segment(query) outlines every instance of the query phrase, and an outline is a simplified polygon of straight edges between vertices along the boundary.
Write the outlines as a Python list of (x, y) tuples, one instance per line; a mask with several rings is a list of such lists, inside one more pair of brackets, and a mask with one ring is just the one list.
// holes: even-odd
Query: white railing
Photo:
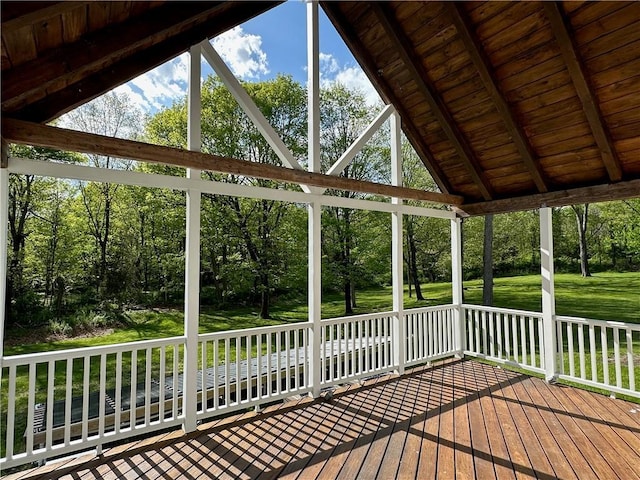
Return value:
[(395, 343), (393, 323), (397, 321), (397, 313), (393, 312), (378, 313), (337, 318), (321, 321), (321, 328), (320, 364), (321, 372), (321, 385), (325, 387), (382, 373), (392, 371), (398, 367), (394, 363), (394, 347)]
[(560, 316), (556, 317), (558, 353), (559, 357), (558, 365), (559, 378), (586, 385), (605, 389), (614, 393), (621, 393), (640, 398), (640, 394), (637, 390), (636, 376), (640, 367), (636, 368), (635, 363), (640, 362), (640, 324), (634, 324)]
[(456, 354), (454, 315), (455, 309), (451, 304), (431, 307), (408, 310), (404, 311), (405, 353), (405, 367), (450, 356)]
[(224, 412), (256, 406), (298, 394), (308, 393), (311, 389), (309, 371), (309, 335), (311, 328), (307, 322), (291, 325), (284, 325), (206, 334), (199, 335), (198, 408), (198, 419)]
[(544, 349), (542, 319), (542, 314), (526, 311), (464, 304), (462, 308), (466, 335), (466, 346), (464, 354), (484, 358), (500, 363), (509, 364), (540, 373), (544, 373)]
[[(7, 357), (3, 358), (0, 391), (0, 469), (96, 447), (129, 437), (180, 425), (188, 414), (200, 419), (276, 401), (313, 391), (311, 365), (320, 369), (321, 387), (327, 387), (400, 369), (398, 354), (405, 353), (400, 362), (406, 367), (462, 353), (545, 374), (544, 332), (542, 314), (533, 312), (471, 305), (460, 306), (460, 323), (455, 305), (443, 305), (404, 311), (401, 322), (396, 311), (321, 320), (319, 348), (312, 363), (311, 323), (300, 323), (198, 335), (198, 361), (191, 375), (196, 375), (195, 392), (184, 392), (184, 337)], [(640, 325), (556, 316), (557, 371), (559, 378), (638, 397), (635, 362), (640, 355)], [(184, 409), (197, 409), (183, 412), (183, 394), (196, 396), (196, 403), (185, 402)], [(403, 334), (401, 344), (396, 332)]]
[(181, 405), (177, 380), (182, 361), (184, 337), (176, 337), (159, 340), (4, 357), (2, 361), (2, 388), (0, 392), (1, 417), (0, 423), (3, 427), (1, 469), (89, 448), (131, 436), (177, 425), (181, 422)]

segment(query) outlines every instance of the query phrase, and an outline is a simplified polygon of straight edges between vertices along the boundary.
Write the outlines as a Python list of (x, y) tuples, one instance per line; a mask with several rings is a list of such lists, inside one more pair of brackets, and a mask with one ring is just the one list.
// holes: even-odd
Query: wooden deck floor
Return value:
[(11, 478), (66, 478), (83, 480), (118, 478), (207, 478), (370, 479), (490, 478), (593, 479), (640, 479), (640, 406), (566, 386), (548, 385), (544, 381), (469, 360), (444, 362), (428, 368), (420, 367), (401, 377), (382, 378), (342, 389), (329, 400), (303, 400), (268, 409), (259, 414), (249, 413), (203, 425), (193, 434), (185, 437), (178, 432), (114, 448), (97, 458), (84, 457), (21, 473)]

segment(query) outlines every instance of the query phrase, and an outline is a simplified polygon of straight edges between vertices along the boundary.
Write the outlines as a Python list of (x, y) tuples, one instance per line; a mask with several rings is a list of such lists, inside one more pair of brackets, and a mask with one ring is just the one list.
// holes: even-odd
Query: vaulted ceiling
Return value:
[[(464, 197), (460, 211), (476, 214), (640, 196), (640, 2), (396, 2), (321, 2), (322, 7), (383, 98), (401, 114), (404, 131), (443, 193)], [(275, 2), (2, 2), (2, 116), (43, 123), (176, 56), (201, 40), (216, 35), (278, 4)]]

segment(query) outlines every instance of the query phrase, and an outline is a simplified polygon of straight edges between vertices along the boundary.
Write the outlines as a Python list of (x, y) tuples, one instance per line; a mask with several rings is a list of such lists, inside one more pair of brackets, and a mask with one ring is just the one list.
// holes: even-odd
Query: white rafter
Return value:
[[(286, 167), (302, 170), (303, 168), (298, 162), (275, 130), (270, 124), (246, 91), (208, 40), (204, 40), (201, 44), (203, 56), (207, 61), (257, 128), (282, 162)], [(312, 188), (302, 185), (302, 189), (307, 192), (311, 192)]]
[(347, 149), (343, 154), (330, 168), (327, 173), (329, 175), (337, 176), (348, 166), (356, 155), (361, 151), (364, 146), (380, 128), (383, 124), (395, 110), (392, 105), (387, 105), (361, 134)]

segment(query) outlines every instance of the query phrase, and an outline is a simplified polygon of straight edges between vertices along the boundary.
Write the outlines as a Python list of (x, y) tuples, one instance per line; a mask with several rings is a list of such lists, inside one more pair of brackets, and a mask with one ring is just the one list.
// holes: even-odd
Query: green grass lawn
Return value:
[[(604, 320), (640, 323), (640, 273), (600, 273), (587, 278), (572, 274), (556, 274), (556, 309), (558, 314)], [(14, 344), (5, 348), (5, 354), (10, 355), (129, 342), (183, 335), (183, 312), (176, 310), (146, 310), (128, 312), (131, 319), (130, 325), (116, 330), (106, 335), (68, 339), (50, 342)], [(205, 333), (306, 321), (308, 309), (305, 301), (276, 303), (271, 310), (272, 318), (267, 320), (259, 318), (257, 308), (248, 307), (220, 310), (204, 307), (200, 313), (200, 332)], [(541, 281), (538, 275), (494, 279), (494, 305), (498, 307), (537, 311), (541, 311)], [(392, 309), (392, 296), (391, 287), (356, 292), (357, 303), (356, 314), (384, 311)], [(425, 301), (417, 301), (414, 296), (409, 298), (405, 287), (405, 309), (451, 303), (451, 287), (449, 283), (435, 283), (422, 285)], [(322, 307), (323, 318), (332, 318), (344, 315), (343, 299), (339, 294), (324, 295)], [(465, 281), (465, 303), (481, 304), (482, 294), (482, 280)]]
[[(625, 273), (605, 272), (584, 278), (574, 274), (557, 274), (555, 278), (556, 300), (556, 311), (558, 315), (582, 317), (593, 319), (640, 323), (640, 273), (635, 272)], [(512, 308), (541, 312), (541, 276), (530, 275), (517, 277), (497, 278), (494, 283), (494, 303), (495, 307)], [(465, 282), (465, 301), (469, 303), (482, 304), (482, 280)]]
[[(583, 278), (577, 275), (561, 274), (556, 276), (556, 293), (557, 313), (561, 315), (580, 316), (595, 319), (640, 323), (640, 273), (601, 273), (589, 278)], [(176, 309), (129, 311), (130, 322), (128, 326), (103, 335), (69, 339), (50, 342), (26, 343), (14, 342), (5, 349), (5, 354), (10, 355), (121, 343), (183, 335), (183, 313)], [(216, 332), (306, 321), (308, 309), (304, 301), (293, 302), (278, 302), (271, 308), (272, 318), (268, 320), (259, 318), (257, 308), (245, 307), (222, 310), (203, 308), (200, 318), (200, 333)], [(531, 275), (496, 279), (494, 287), (494, 305), (499, 307), (536, 311), (541, 309), (540, 276)], [(356, 314), (386, 311), (392, 308), (392, 288), (380, 288), (357, 292), (357, 303)], [(405, 289), (405, 309), (451, 303), (451, 287), (449, 283), (423, 284), (424, 301), (417, 301), (414, 296), (410, 299)], [(341, 317), (345, 311), (341, 295), (324, 295), (322, 307), (323, 318)], [(24, 368), (19, 374), (16, 382), (17, 412), (26, 412), (27, 372)], [(465, 281), (465, 303), (481, 304), (482, 292), (482, 281)], [(38, 370), (38, 391), (46, 392), (46, 372), (43, 365)], [(76, 369), (74, 363), (74, 385), (81, 385), (82, 364)], [(64, 393), (64, 381), (56, 381), (56, 398)], [(60, 363), (56, 368), (56, 377), (64, 378), (64, 364)], [(2, 392), (7, 392), (8, 377), (4, 371), (2, 381)], [(108, 378), (112, 379), (113, 365), (115, 359), (111, 357), (108, 368)], [(144, 355), (138, 358), (138, 369), (142, 373), (144, 369)], [(26, 418), (21, 418), (16, 432), (24, 431)], [(5, 400), (0, 407), (1, 417), (6, 416), (7, 408)], [(158, 353), (154, 351), (152, 363), (157, 370)], [(0, 437), (5, 438), (5, 424), (0, 425)], [(97, 369), (97, 356), (92, 362), (92, 371)], [(231, 359), (235, 358), (234, 348), (232, 344)], [(21, 444), (22, 438), (16, 438), (17, 447)], [(624, 366), (623, 375), (628, 372)], [(39, 397), (37, 401), (46, 400)]]

